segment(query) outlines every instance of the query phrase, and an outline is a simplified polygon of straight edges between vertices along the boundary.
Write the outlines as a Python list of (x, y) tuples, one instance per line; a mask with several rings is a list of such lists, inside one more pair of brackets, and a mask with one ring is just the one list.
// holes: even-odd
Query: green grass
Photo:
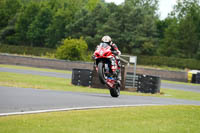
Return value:
[[(87, 92), (100, 93), (104, 93), (109, 94), (109, 90), (107, 89), (98, 89), (86, 87), (79, 86), (75, 86), (71, 84), (71, 80), (62, 78), (50, 77), (34, 75), (26, 74), (20, 74), (4, 72), (0, 72), (0, 86), (9, 86), (14, 87), (31, 88), (41, 89), (58, 90), (66, 91), (83, 92)], [(129, 95), (148, 96), (164, 97), (169, 98), (174, 98), (192, 100), (199, 100), (200, 102), (200, 93), (183, 91), (179, 90), (167, 89), (163, 89), (162, 87), (161, 92), (161, 94), (149, 94), (139, 93), (133, 92), (121, 91), (121, 94)]]
[(60, 78), (43, 76), (34, 75), (26, 74), (21, 74), (5, 72), (0, 72), (0, 86), (9, 86), (14, 87), (31, 88), (42, 89), (57, 90), (68, 91), (85, 92), (91, 92), (104, 93), (108, 92), (104, 89), (105, 90), (99, 89), (92, 89), (88, 87), (76, 86), (75, 86), (71, 84), (71, 80), (69, 79)]
[(200, 129), (200, 106), (147, 106), (145, 107), (137, 107), (119, 108), (101, 109), (73, 111), (58, 112), (37, 114), (23, 115), (14, 116), (0, 117), (0, 125), (1, 133), (199, 133)]
[[(196, 100), (200, 101), (200, 93), (196, 92), (185, 91), (181, 90), (169, 89), (162, 88), (161, 90), (164, 94), (164, 97), (172, 98), (181, 99), (192, 100)], [(161, 97), (163, 97), (162, 94)]]
[(175, 68), (179, 68), (186, 69), (184, 68), (191, 69), (197, 69), (197, 71), (200, 67), (200, 61), (196, 59), (188, 58), (187, 59), (185, 58), (168, 57), (164, 56), (148, 56), (138, 55), (137, 58), (138, 56), (137, 64), (142, 65), (146, 65), (150, 66), (148, 65), (166, 66)]
[(44, 68), (38, 68), (32, 67), (24, 66), (10, 65), (0, 64), (0, 67), (7, 68), (17, 69), (28, 70), (42, 71), (47, 72), (54, 72), (63, 73), (67, 73), (71, 74), (72, 72), (71, 71), (63, 70), (50, 69)]
[(196, 86), (200, 86), (200, 84), (191, 83), (181, 82), (174, 81), (162, 80), (162, 82), (167, 83), (177, 84), (188, 85)]
[(166, 70), (171, 71), (186, 71), (184, 69), (173, 67), (164, 66), (150, 65), (149, 66), (143, 65), (137, 65), (137, 67), (147, 68), (152, 69)]
[(42, 57), (55, 58), (55, 53), (56, 49), (47, 48), (41, 47), (36, 47), (17, 45), (12, 45), (0, 44), (0, 53), (4, 53), (15, 54), (25, 56), (38, 56)]

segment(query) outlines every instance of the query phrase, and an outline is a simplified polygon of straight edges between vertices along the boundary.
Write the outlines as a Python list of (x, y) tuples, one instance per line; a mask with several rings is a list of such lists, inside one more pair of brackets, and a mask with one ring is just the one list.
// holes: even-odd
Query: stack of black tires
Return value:
[(198, 74), (193, 74), (192, 77), (192, 83), (195, 83), (200, 84), (200, 73), (196, 73)]
[(131, 88), (136, 88), (136, 91), (139, 92), (146, 93), (150, 93), (154, 94), (155, 93), (160, 93), (160, 89), (161, 81), (160, 77), (152, 76), (148, 75), (136, 74), (135, 79), (134, 86), (133, 83), (133, 77), (134, 77), (133, 73), (129, 72), (127, 72), (126, 77), (126, 88), (129, 87), (127, 88), (133, 87)]
[(148, 93), (152, 93), (152, 94), (156, 93), (160, 93), (160, 88), (161, 82), (160, 77), (153, 76), (147, 75), (137, 75), (136, 84), (137, 92)]
[[(128, 87), (132, 87), (136, 88), (137, 93), (138, 92), (147, 93), (159, 93), (160, 91), (160, 86), (161, 82), (160, 77), (153, 76), (147, 75), (145, 75), (137, 74), (135, 78), (134, 87), (133, 84), (133, 73), (128, 72), (126, 75), (125, 88)], [(97, 88), (101, 85), (101, 89), (102, 88), (105, 86), (101, 84), (100, 83), (97, 74), (96, 76), (94, 75), (95, 73), (88, 69), (76, 69), (76, 68), (72, 70), (72, 84), (76, 85), (85, 86), (91, 86)], [(200, 73), (197, 77), (200, 79)], [(200, 83), (200, 80), (198, 80), (199, 81)], [(93, 85), (92, 83), (93, 80)], [(96, 84), (97, 83), (98, 83), (100, 84)], [(97, 86), (94, 86), (95, 85)]]
[(196, 78), (196, 83), (200, 84), (200, 73), (197, 73)]
[(91, 86), (92, 78), (92, 71), (88, 69), (73, 69), (72, 72), (72, 84), (76, 85), (87, 86)]

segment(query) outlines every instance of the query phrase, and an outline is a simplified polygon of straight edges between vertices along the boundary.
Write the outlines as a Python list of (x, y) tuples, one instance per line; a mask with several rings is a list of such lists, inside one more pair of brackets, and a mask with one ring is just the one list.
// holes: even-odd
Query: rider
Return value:
[(102, 38), (102, 42), (106, 43), (111, 46), (111, 49), (116, 56), (119, 55), (121, 55), (121, 53), (118, 48), (116, 44), (113, 43), (111, 37), (106, 35), (107, 36), (103, 36)]
[[(112, 52), (115, 56), (118, 62), (118, 67), (122, 67), (120, 65), (120, 61), (118, 55), (121, 55), (121, 53), (118, 48), (116, 44), (112, 42), (112, 40), (110, 36), (107, 35), (102, 37), (102, 42), (107, 43), (110, 47), (111, 45), (111, 50)], [(112, 62), (115, 62), (115, 58), (113, 58), (114, 61)], [(118, 73), (117, 75), (119, 75)]]

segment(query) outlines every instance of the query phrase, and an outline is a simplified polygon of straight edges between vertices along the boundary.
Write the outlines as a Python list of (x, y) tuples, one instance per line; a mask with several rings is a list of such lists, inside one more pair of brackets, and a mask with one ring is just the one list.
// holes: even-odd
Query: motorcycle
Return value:
[(95, 60), (94, 64), (96, 68), (99, 78), (102, 84), (105, 84), (109, 88), (111, 96), (114, 97), (118, 97), (120, 94), (120, 88), (121, 84), (119, 78), (118, 80), (118, 76), (120, 72), (120, 68), (118, 63), (119, 63), (117, 59), (116, 58), (115, 53), (117, 51), (111, 51), (111, 46), (110, 46), (106, 43), (100, 43), (100, 45), (98, 45), (93, 55), (93, 56)]

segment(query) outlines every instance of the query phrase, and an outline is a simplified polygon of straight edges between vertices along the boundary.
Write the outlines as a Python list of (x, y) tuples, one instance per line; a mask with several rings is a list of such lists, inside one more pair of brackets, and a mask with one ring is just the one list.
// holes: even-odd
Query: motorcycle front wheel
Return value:
[(98, 72), (99, 78), (102, 84), (106, 84), (106, 80), (105, 71), (104, 63), (103, 62), (99, 62), (98, 65)]

